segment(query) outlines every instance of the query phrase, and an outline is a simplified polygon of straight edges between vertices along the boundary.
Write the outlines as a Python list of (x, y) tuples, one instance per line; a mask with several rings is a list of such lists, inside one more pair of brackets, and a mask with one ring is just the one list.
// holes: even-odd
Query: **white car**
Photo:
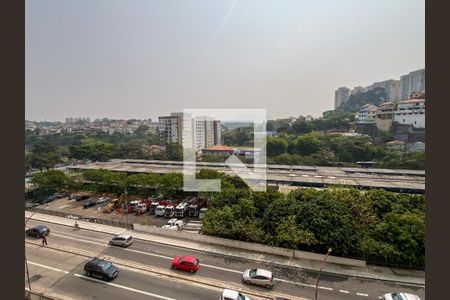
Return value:
[(101, 197), (96, 200), (96, 204), (100, 204), (109, 202), (111, 200), (107, 197)]
[(242, 281), (247, 284), (251, 284), (263, 286), (269, 289), (273, 288), (274, 286), (273, 276), (272, 272), (264, 269), (249, 269), (245, 271), (244, 270)]
[(245, 296), (238, 292), (234, 290), (226, 289), (225, 288), (222, 294), (219, 298), (219, 300), (251, 300), (249, 297)]
[(168, 224), (173, 226), (174, 225), (176, 224), (174, 223), (178, 221), (178, 219), (174, 218), (173, 218), (169, 220), (168, 223)]
[(397, 293), (389, 293), (384, 295), (382, 299), (383, 300), (420, 300), (420, 299), (417, 295), (408, 293), (395, 292)]

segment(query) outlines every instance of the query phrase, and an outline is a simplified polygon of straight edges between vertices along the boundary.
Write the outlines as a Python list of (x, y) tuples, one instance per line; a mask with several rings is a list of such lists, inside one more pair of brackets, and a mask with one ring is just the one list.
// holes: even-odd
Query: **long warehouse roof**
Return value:
[[(366, 189), (374, 188), (378, 188), (400, 192), (411, 193), (425, 193), (425, 170), (417, 170), (383, 169), (310, 166), (270, 165), (258, 165), (254, 167), (266, 169), (268, 183), (275, 184), (285, 184), (297, 186), (301, 186), (324, 187), (332, 185), (343, 185)], [(130, 173), (156, 173), (163, 174), (173, 172), (183, 172), (183, 161), (175, 161), (139, 160), (131, 159), (116, 159), (106, 162), (98, 162), (82, 165), (68, 167), (69, 169), (76, 170), (103, 169), (113, 171), (120, 171)], [(232, 172), (228, 165), (224, 163), (214, 163), (196, 162), (197, 171), (202, 168), (214, 169), (220, 172), (232, 174)], [(247, 165), (248, 168), (253, 168), (253, 165)]]

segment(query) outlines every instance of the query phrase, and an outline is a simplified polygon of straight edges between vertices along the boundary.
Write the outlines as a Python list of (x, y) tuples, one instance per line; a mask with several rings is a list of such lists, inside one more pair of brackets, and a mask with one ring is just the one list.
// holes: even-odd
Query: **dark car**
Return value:
[(26, 231), (26, 235), (35, 237), (40, 238), (40, 237), (49, 235), (50, 231), (48, 227), (42, 225), (38, 225), (34, 227), (27, 230)]
[(93, 201), (90, 201), (84, 204), (83, 207), (84, 209), (85, 207), (85, 209), (96, 205), (97, 204), (95, 200), (91, 200)]
[(86, 263), (84, 267), (84, 270), (89, 277), (93, 276), (101, 278), (107, 280), (111, 280), (117, 277), (119, 272), (119, 269), (110, 262), (101, 259), (95, 258), (94, 259)]
[(84, 200), (89, 199), (89, 196), (85, 195), (81, 195), (76, 197), (76, 201), (80, 201)]

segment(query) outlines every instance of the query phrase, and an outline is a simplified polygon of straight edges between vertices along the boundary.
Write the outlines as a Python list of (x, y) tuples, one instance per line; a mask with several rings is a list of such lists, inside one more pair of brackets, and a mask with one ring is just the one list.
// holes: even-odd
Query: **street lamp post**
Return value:
[(332, 250), (333, 249), (329, 248), (327, 254), (326, 254), (324, 259), (323, 261), (317, 277), (315, 292), (315, 300), (317, 300), (318, 288), (320, 275), (321, 273), (327, 258), (331, 252)]
[(126, 217), (127, 229), (128, 227), (128, 221), (129, 223), (128, 216), (129, 212), (128, 211), (128, 207), (127, 192), (127, 187), (125, 187), (125, 191), (124, 191), (126, 203)]

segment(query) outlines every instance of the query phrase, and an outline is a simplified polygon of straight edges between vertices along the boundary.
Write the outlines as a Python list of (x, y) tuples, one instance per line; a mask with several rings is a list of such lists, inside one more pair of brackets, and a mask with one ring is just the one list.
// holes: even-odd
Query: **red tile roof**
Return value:
[(232, 151), (236, 150), (235, 148), (224, 145), (216, 145), (206, 148), (206, 150), (217, 151)]

